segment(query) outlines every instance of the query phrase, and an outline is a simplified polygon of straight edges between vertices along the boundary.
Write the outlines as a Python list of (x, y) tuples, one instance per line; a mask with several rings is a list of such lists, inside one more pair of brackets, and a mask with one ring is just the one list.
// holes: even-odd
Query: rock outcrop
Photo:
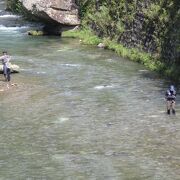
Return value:
[(48, 31), (49, 31), (50, 34), (57, 34), (65, 27), (70, 29), (80, 24), (80, 20), (78, 14), (78, 6), (76, 5), (75, 0), (30, 0), (32, 1), (26, 0), (20, 0), (18, 1), (22, 3), (22, 7), (26, 10), (31, 14), (40, 19), (46, 24), (45, 30)]

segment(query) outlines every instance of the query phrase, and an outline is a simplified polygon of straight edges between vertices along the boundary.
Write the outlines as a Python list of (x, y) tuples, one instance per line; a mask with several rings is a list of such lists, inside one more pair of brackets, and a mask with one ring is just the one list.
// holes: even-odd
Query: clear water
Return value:
[[(0, 180), (59, 180), (63, 179), (72, 180), (152, 180), (176, 180), (180, 179), (180, 99), (177, 99), (177, 116), (166, 116), (165, 111), (164, 92), (169, 82), (161, 79), (156, 75), (146, 70), (140, 65), (118, 57), (112, 52), (81, 45), (78, 40), (68, 38), (46, 37), (32, 37), (25, 35), (29, 25), (13, 17), (0, 17), (0, 49), (9, 51), (13, 58), (12, 62), (19, 65), (21, 69), (20, 74), (12, 74), (12, 82), (18, 85), (7, 89), (2, 74), (0, 78), (0, 90)], [(3, 10), (4, 6), (3, 1), (0, 1), (0, 9)], [(2, 11), (1, 14), (8, 14)]]

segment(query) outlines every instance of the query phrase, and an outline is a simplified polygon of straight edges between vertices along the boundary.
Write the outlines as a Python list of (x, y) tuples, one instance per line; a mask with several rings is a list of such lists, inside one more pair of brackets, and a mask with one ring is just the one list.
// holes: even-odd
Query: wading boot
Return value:
[(167, 112), (168, 115), (170, 115), (170, 109), (168, 109)]
[(174, 109), (172, 109), (172, 112), (175, 116), (176, 113)]

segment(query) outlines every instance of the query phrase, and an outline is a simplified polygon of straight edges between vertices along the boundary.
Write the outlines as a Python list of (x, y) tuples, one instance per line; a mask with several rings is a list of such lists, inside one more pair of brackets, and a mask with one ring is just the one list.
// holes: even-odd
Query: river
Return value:
[(148, 71), (143, 66), (119, 57), (111, 51), (99, 49), (80, 44), (78, 40), (69, 38), (47, 37), (36, 37), (28, 36), (26, 31), (36, 26), (24, 21), (21, 17), (13, 15), (4, 11), (4, 1), (0, 1), (0, 51), (7, 50), (12, 57), (12, 63), (19, 65), (21, 69), (19, 74), (12, 74), (12, 83), (18, 84), (7, 89), (2, 74), (0, 78), (0, 89), (4, 88), (4, 91), (0, 91), (0, 180), (147, 180), (180, 180), (180, 98), (177, 96), (176, 116), (166, 116), (165, 109), (164, 93), (170, 83), (160, 78), (154, 73)]

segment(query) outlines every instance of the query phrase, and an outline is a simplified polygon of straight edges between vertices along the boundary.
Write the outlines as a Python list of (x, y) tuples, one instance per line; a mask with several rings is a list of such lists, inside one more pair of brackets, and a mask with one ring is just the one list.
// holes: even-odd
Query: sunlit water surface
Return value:
[(76, 39), (52, 37), (28, 37), (25, 32), (32, 26), (24, 22), (20, 18), (3, 11), (4, 4), (0, 1), (0, 49), (9, 51), (12, 56), (12, 62), (20, 66), (20, 74), (12, 74), (12, 83), (18, 84), (8, 89), (1, 74), (0, 79), (0, 180), (59, 180), (63, 179), (74, 180), (146, 180), (180, 180), (180, 117), (179, 96), (177, 100), (177, 116), (166, 116), (165, 109), (164, 92), (169, 83), (161, 79), (156, 75), (146, 70), (143, 66), (118, 57), (112, 52), (82, 45)]

